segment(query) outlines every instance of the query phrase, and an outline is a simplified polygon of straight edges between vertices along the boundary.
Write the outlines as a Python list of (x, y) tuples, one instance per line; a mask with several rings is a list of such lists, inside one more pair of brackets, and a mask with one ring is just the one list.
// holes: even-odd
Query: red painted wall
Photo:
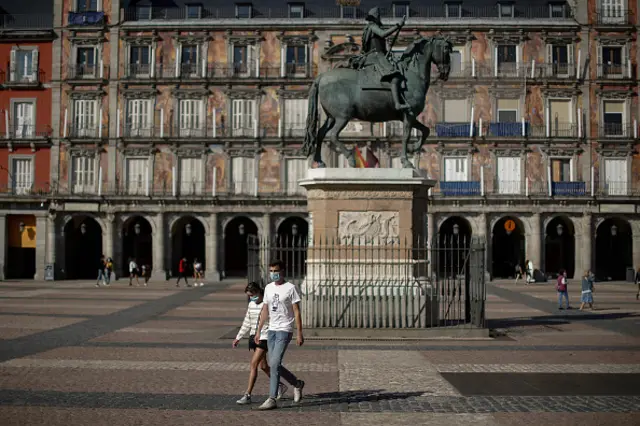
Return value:
[(50, 148), (37, 148), (35, 153), (28, 147), (19, 147), (10, 152), (5, 146), (0, 149), (0, 192), (6, 192), (9, 184), (9, 159), (11, 155), (35, 155), (34, 171), (35, 173), (34, 190), (48, 190), (50, 182)]

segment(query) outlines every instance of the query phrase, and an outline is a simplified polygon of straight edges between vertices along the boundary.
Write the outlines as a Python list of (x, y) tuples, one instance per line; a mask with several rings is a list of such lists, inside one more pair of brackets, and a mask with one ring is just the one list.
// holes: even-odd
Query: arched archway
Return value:
[(285, 263), (285, 271), (287, 278), (301, 278), (305, 276), (306, 272), (306, 264), (307, 252), (306, 252), (308, 233), (308, 222), (302, 218), (296, 216), (292, 216), (284, 220), (279, 226), (277, 232), (277, 252), (276, 256)]
[(185, 216), (174, 222), (171, 232), (172, 244), (172, 261), (171, 266), (172, 276), (178, 276), (178, 265), (179, 261), (182, 257), (186, 257), (188, 265), (192, 265), (196, 258), (202, 263), (204, 269), (206, 262), (205, 256), (206, 252), (205, 244), (206, 232), (202, 222), (192, 216)]
[(494, 226), (492, 232), (492, 260), (491, 265), (493, 278), (509, 278), (514, 276), (515, 272), (515, 266), (520, 265), (524, 270), (525, 254), (525, 230), (522, 221), (516, 217), (512, 216), (506, 216), (497, 221)]
[(224, 248), (225, 250), (224, 255), (225, 277), (246, 277), (248, 268), (248, 252), (247, 237), (250, 235), (258, 235), (258, 230), (256, 224), (249, 218), (245, 216), (238, 216), (231, 220), (226, 226), (224, 230), (224, 235), (225, 241)]
[(608, 218), (601, 223), (596, 230), (595, 265), (595, 271), (593, 271), (599, 280), (626, 280), (626, 267), (633, 267), (632, 231), (629, 222), (620, 218)]
[(123, 256), (121, 261), (122, 269), (125, 275), (128, 275), (128, 263), (130, 258), (135, 259), (138, 266), (147, 265), (152, 269), (153, 267), (152, 228), (150, 223), (143, 216), (133, 216), (126, 221), (123, 225)]
[(566, 270), (568, 278), (573, 278), (575, 274), (575, 232), (573, 222), (568, 218), (561, 216), (557, 216), (548, 223), (545, 230), (545, 274), (555, 277), (561, 269)]
[(472, 234), (472, 229), (468, 220), (460, 216), (452, 216), (445, 220), (440, 226), (438, 234), (438, 246), (434, 254), (437, 258), (434, 263), (438, 266), (438, 274), (441, 276), (455, 278), (462, 275), (466, 275), (469, 266), (466, 260)]
[(102, 251), (102, 229), (98, 222), (92, 217), (84, 215), (73, 216), (65, 225), (64, 230), (65, 260), (64, 264), (66, 279), (96, 279), (98, 272), (98, 264)]

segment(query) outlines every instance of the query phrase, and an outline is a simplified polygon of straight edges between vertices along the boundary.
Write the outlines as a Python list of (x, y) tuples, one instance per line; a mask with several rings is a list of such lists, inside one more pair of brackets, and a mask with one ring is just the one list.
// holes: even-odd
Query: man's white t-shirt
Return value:
[(279, 285), (271, 283), (266, 286), (263, 300), (267, 304), (269, 313), (269, 331), (278, 331), (293, 332), (293, 327), (295, 320), (293, 309), (293, 304), (301, 302), (300, 296), (294, 284), (287, 282)]
[(133, 273), (137, 268), (137, 264), (133, 261), (131, 261), (129, 265), (130, 274), (131, 273)]

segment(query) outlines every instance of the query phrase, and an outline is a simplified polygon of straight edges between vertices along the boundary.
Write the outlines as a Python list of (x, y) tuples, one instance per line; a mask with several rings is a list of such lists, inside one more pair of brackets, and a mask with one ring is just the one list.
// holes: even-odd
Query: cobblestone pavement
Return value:
[[(635, 302), (635, 290), (631, 284), (617, 283), (597, 284), (596, 312), (558, 311), (552, 283), (524, 286), (502, 281), (489, 285), (487, 312), (493, 337), (462, 340), (444, 339), (404, 341), (308, 340), (303, 347), (289, 347), (284, 363), (307, 383), (301, 404), (291, 402), (291, 388), (277, 411), (264, 413), (256, 410), (268, 392), (268, 379), (260, 373), (251, 407), (235, 405), (246, 385), (250, 353), (244, 340), (239, 348), (231, 348), (232, 337), (242, 320), (246, 306), (242, 281), (232, 281), (195, 288), (174, 288), (171, 283), (152, 283), (147, 289), (117, 282), (109, 288), (96, 288), (87, 282), (0, 282), (0, 425), (237, 425), (256, 424), (355, 425), (548, 425), (640, 425), (640, 302)], [(578, 283), (569, 283), (570, 296), (576, 304), (579, 298)]]

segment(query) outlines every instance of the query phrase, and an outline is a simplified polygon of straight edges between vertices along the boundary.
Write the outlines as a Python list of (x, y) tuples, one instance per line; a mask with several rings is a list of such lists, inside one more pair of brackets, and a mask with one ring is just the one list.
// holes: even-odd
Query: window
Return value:
[(232, 103), (232, 136), (240, 136), (253, 137), (254, 133), (255, 119), (255, 101), (251, 99), (235, 99)]
[(625, 10), (626, 4), (625, 0), (600, 0), (600, 8), (601, 22), (606, 24), (619, 23), (625, 23)]
[(497, 75), (506, 76), (513, 76), (517, 75), (518, 57), (518, 45), (503, 44), (496, 47), (496, 62), (497, 70), (496, 68)]
[(74, 156), (72, 162), (72, 187), (74, 193), (91, 193), (95, 191), (95, 174), (96, 160), (92, 157), (86, 157)]
[(513, 4), (505, 3), (498, 3), (498, 10), (499, 18), (513, 18), (514, 16), (514, 6)]
[(573, 123), (572, 102), (568, 99), (553, 99), (549, 101), (549, 119), (550, 137), (571, 137), (575, 136)]
[(550, 18), (567, 18), (566, 13), (565, 4), (563, 3), (551, 3), (550, 2), (549, 7)]
[(401, 18), (406, 15), (407, 19), (410, 15), (409, 11), (410, 13), (409, 3), (405, 2), (396, 2), (398, 3), (393, 3), (393, 17), (396, 18)]
[(450, 52), (450, 76), (461, 76), (462, 71), (463, 67), (462, 62), (462, 52), (459, 50), (454, 50)]
[(77, 0), (76, 7), (76, 11), (79, 12), (94, 12), (99, 11), (98, 6), (98, 0)]
[(626, 132), (624, 126), (624, 117), (625, 103), (620, 101), (604, 101), (604, 109), (603, 120), (604, 136), (624, 136)]
[(233, 71), (235, 76), (245, 77), (249, 77), (252, 73), (252, 69), (254, 69), (253, 62), (256, 55), (255, 54), (256, 49), (254, 45), (234, 45), (233, 50)]
[(181, 76), (190, 76), (194, 77), (198, 75), (198, 69), (199, 71), (198, 62), (198, 45), (182, 45), (181, 48), (180, 54)]
[(126, 165), (126, 190), (128, 195), (146, 195), (147, 181), (149, 177), (148, 164), (148, 158), (127, 158), (125, 163)]
[(308, 168), (307, 160), (303, 158), (289, 158), (285, 160), (286, 182), (286, 191), (287, 195), (300, 195), (305, 193), (305, 189), (298, 184), (299, 180), (304, 179)]
[(150, 75), (150, 56), (151, 46), (141, 46), (137, 45), (135, 46), (130, 46), (129, 62), (130, 68), (130, 75)]
[(446, 17), (451, 18), (460, 18), (462, 14), (461, 15), (462, 8), (460, 3), (454, 2), (446, 2), (445, 5)]
[(197, 19), (201, 18), (201, 6), (196, 4), (190, 4), (186, 5), (186, 18), (189, 19)]
[(514, 123), (519, 121), (519, 99), (497, 99), (497, 118), (499, 123)]
[(618, 195), (628, 195), (628, 163), (626, 159), (604, 159), (605, 179), (605, 194), (613, 196)]
[(11, 158), (11, 184), (14, 194), (23, 195), (30, 193), (33, 186), (33, 160), (30, 158)]
[(237, 4), (236, 7), (236, 18), (239, 19), (248, 19), (252, 18), (252, 5), (250, 4)]
[(256, 189), (255, 186), (256, 171), (255, 166), (255, 157), (232, 157), (232, 190), (234, 194), (254, 194)]
[(150, 6), (137, 6), (136, 9), (136, 15), (138, 20), (150, 20), (152, 16), (152, 7)]
[(444, 122), (449, 123), (469, 123), (470, 119), (470, 112), (468, 106), (468, 99), (444, 99)]
[(202, 159), (195, 157), (183, 157), (179, 159), (179, 194), (184, 195), (194, 195), (201, 194), (203, 186), (202, 167)]
[(35, 103), (31, 101), (14, 101), (12, 110), (13, 118), (13, 137), (18, 139), (27, 138), (35, 137)]
[(292, 136), (300, 136), (304, 135), (306, 128), (306, 123), (308, 108), (308, 99), (285, 99), (284, 108), (285, 115), (284, 122), (285, 136), (291, 137)]
[(552, 182), (572, 182), (572, 174), (571, 159), (567, 158), (551, 158), (551, 176)]
[(38, 48), (27, 49), (21, 48), (23, 49), (13, 49), (11, 53), (10, 82), (36, 82), (38, 77)]
[(289, 4), (289, 18), (294, 19), (300, 19), (304, 18), (304, 4), (302, 3), (293, 3)]
[(97, 124), (97, 100), (74, 100), (74, 117), (72, 134), (76, 137), (98, 137)]
[(497, 185), (499, 194), (519, 194), (521, 191), (521, 159), (518, 157), (497, 157)]
[(444, 182), (459, 182), (468, 181), (468, 168), (467, 163), (468, 161), (466, 157), (448, 157), (444, 159), (445, 172), (444, 175)]
[(559, 44), (549, 44), (547, 47), (547, 62), (550, 66), (549, 70), (549, 74), (553, 76), (568, 76), (573, 74), (573, 45)]
[(142, 100), (129, 100), (127, 106), (126, 134), (131, 137), (150, 136), (152, 135), (152, 128), (153, 112), (151, 100), (144, 99)]
[(621, 77), (624, 73), (624, 65), (627, 61), (626, 52), (626, 48), (622, 46), (602, 46), (598, 53), (600, 54), (599, 58), (600, 70), (599, 76), (604, 77)]
[(203, 137), (205, 133), (205, 123), (204, 102), (201, 100), (186, 99), (188, 100), (180, 100), (179, 107), (179, 133), (180, 137)]
[(356, 7), (352, 6), (340, 6), (341, 8), (341, 18), (344, 19), (356, 19)]
[(76, 77), (95, 78), (97, 75), (96, 71), (97, 69), (96, 65), (97, 63), (97, 48), (94, 46), (84, 46), (76, 48), (76, 66), (75, 75)]
[(293, 45), (291, 46), (287, 46), (286, 53), (286, 68), (287, 74), (305, 74), (307, 65), (307, 46), (303, 45)]

